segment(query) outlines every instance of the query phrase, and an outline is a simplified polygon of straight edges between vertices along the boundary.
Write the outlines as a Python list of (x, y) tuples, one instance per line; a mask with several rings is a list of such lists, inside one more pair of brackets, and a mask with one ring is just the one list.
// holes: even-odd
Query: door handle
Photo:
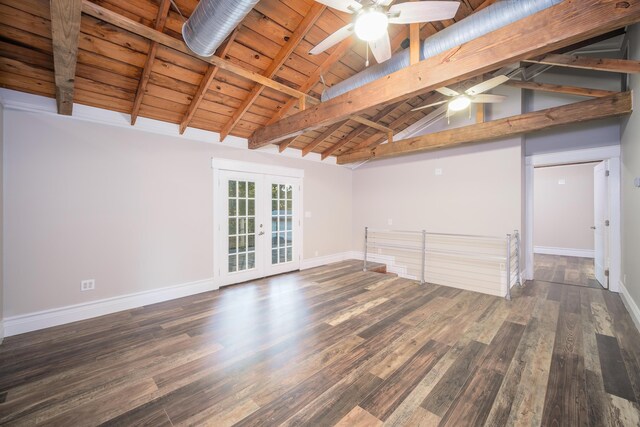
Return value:
[(260, 235), (264, 235), (266, 233), (264, 231), (260, 231), (258, 234), (260, 237)]
[(596, 226), (591, 226), (590, 228), (593, 230), (597, 229), (596, 228)]

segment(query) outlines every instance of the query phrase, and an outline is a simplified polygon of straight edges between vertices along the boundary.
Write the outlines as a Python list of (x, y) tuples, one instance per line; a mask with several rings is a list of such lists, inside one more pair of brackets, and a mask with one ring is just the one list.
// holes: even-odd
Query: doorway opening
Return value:
[(534, 209), (533, 234), (534, 256), (533, 280), (596, 288), (608, 288), (606, 274), (607, 256), (604, 245), (606, 229), (604, 225), (607, 202), (606, 169), (606, 161), (599, 161), (535, 167), (533, 179), (534, 194), (533, 201)]
[(618, 283), (620, 256), (619, 250), (620, 234), (619, 147), (604, 147), (569, 152), (534, 155), (526, 158), (526, 200), (525, 218), (526, 247), (526, 279), (618, 291)]

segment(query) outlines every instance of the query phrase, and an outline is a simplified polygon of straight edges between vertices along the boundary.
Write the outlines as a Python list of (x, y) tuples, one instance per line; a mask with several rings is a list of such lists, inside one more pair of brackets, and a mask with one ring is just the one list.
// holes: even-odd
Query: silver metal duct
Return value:
[[(502, 0), (442, 30), (423, 41), (421, 45), (420, 56), (421, 61), (482, 36), (521, 19), (559, 3), (564, 0)], [(322, 101), (326, 101), (404, 68), (410, 65), (410, 51), (406, 49), (395, 54), (388, 60), (380, 64), (373, 65), (343, 81), (325, 90), (321, 96)]]
[(191, 51), (201, 56), (207, 57), (213, 55), (217, 49), (234, 29), (260, 0), (201, 0), (190, 17), (184, 24), (182, 28), (183, 39)]

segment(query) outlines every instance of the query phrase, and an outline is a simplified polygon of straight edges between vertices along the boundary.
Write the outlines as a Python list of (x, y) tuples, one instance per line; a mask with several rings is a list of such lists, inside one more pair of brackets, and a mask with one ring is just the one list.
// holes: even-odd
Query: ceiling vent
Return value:
[(212, 56), (218, 48), (231, 33), (258, 2), (260, 0), (201, 0), (190, 17), (184, 24), (182, 28), (182, 32), (183, 38), (190, 50), (199, 55), (205, 57)]

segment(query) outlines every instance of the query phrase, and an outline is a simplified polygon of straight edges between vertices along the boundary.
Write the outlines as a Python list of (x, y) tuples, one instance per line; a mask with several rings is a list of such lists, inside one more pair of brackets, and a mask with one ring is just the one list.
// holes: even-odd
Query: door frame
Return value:
[(524, 276), (526, 280), (533, 280), (534, 253), (533, 236), (534, 206), (534, 168), (542, 166), (555, 166), (585, 162), (607, 161), (610, 173), (608, 184), (608, 210), (610, 223), (608, 236), (609, 272), (609, 291), (620, 292), (619, 286), (621, 270), (621, 177), (620, 154), (621, 150), (619, 145), (608, 146), (551, 153), (530, 155), (525, 157), (525, 228), (524, 232), (525, 266)]
[[(213, 231), (212, 235), (213, 241), (213, 269), (214, 285), (217, 287), (228, 285), (222, 282), (222, 277), (221, 272), (222, 266), (217, 264), (221, 261), (216, 257), (223, 249), (223, 244), (222, 240), (219, 236), (221, 223), (221, 218), (225, 216), (221, 205), (218, 201), (217, 189), (219, 188), (221, 177), (221, 171), (226, 171), (294, 178), (299, 180), (300, 186), (296, 206), (298, 210), (299, 223), (297, 236), (299, 241), (298, 259), (293, 261), (299, 268), (303, 254), (303, 245), (304, 241), (303, 230), (303, 208), (304, 170), (260, 163), (249, 162), (219, 158), (211, 158), (211, 167), (213, 170), (212, 204), (213, 202)], [(270, 227), (267, 234), (270, 236), (271, 232)]]

